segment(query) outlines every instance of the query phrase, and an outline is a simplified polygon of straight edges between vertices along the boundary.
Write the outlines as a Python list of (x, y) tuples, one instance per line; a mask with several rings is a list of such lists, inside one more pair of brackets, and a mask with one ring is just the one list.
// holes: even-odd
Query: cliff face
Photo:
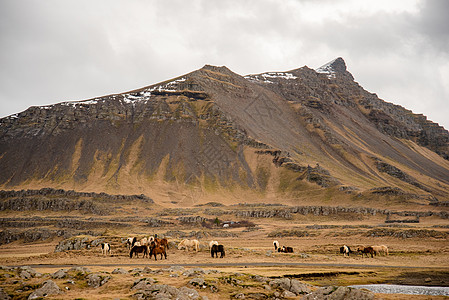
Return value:
[(449, 133), (443, 128), (401, 107), (384, 101), (360, 87), (346, 69), (345, 61), (339, 58), (316, 70), (305, 67), (287, 72), (272, 72), (242, 77), (223, 67), (206, 66), (201, 69), (168, 81), (129, 92), (76, 102), (66, 102), (44, 107), (32, 107), (25, 111), (0, 120), (0, 187), (7, 189), (25, 187), (59, 187), (72, 189), (140, 194), (152, 182), (157, 180), (197, 185), (217, 184), (221, 186), (239, 186), (257, 190), (279, 192), (295, 190), (300, 182), (324, 187), (339, 186), (343, 189), (365, 190), (385, 186), (393, 186), (418, 194), (429, 194), (445, 198), (449, 196)]

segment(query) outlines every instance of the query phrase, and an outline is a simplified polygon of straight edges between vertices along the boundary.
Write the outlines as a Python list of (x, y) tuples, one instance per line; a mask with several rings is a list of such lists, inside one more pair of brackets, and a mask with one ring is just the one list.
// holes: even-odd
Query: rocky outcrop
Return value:
[(106, 193), (82, 192), (78, 192), (73, 190), (69, 190), (48, 188), (43, 188), (38, 190), (0, 190), (0, 199), (15, 198), (23, 198), (35, 196), (50, 196), (52, 197), (59, 196), (71, 198), (90, 198), (98, 200), (115, 201), (135, 201), (139, 200), (145, 202), (153, 203), (152, 199), (142, 194), (140, 195), (111, 195)]
[(88, 200), (75, 200), (64, 198), (53, 198), (49, 199), (35, 198), (12, 198), (0, 202), (0, 210), (29, 211), (35, 210), (38, 211), (50, 210), (51, 211), (75, 211), (75, 210), (93, 214), (104, 215), (109, 213), (109, 209), (108, 209)]
[(56, 237), (68, 237), (72, 235), (72, 233), (65, 230), (53, 230), (47, 229), (41, 228), (43, 229), (32, 229), (23, 231), (11, 230), (4, 230), (0, 232), (0, 245), (10, 243), (17, 240), (22, 240), (26, 243), (29, 243), (39, 241), (47, 240)]
[(400, 230), (396, 229), (376, 228), (378, 229), (373, 229), (367, 232), (365, 236), (372, 237), (390, 237), (406, 239), (407, 238), (426, 238), (447, 239), (449, 235), (448, 232), (432, 230), (418, 229), (414, 229)]

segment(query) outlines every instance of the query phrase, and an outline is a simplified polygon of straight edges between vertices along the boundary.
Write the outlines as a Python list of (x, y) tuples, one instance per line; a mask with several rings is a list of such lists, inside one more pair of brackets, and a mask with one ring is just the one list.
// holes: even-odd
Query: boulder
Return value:
[(283, 278), (279, 278), (281, 279), (276, 279), (269, 282), (269, 286), (274, 289), (280, 289), (284, 291), (288, 291), (293, 293), (296, 295), (305, 294), (310, 293), (310, 286), (299, 281), (295, 279)]
[(67, 271), (69, 270), (65, 269), (61, 269), (57, 271), (51, 275), (53, 279), (62, 279), (67, 277), (68, 276)]
[(147, 290), (151, 289), (151, 287), (155, 282), (155, 280), (151, 278), (143, 278), (135, 281), (133, 286), (132, 289), (137, 290)]
[[(149, 284), (144, 281), (141, 281), (131, 289), (137, 289), (139, 293), (133, 294), (134, 298), (139, 299), (175, 299), (182, 300), (199, 299), (199, 294), (195, 290), (185, 287), (177, 288), (169, 285), (157, 284)], [(145, 284), (141, 284), (141, 282), (145, 282)]]
[(111, 276), (103, 276), (93, 273), (95, 274), (89, 274), (87, 277), (87, 284), (92, 287), (95, 288), (97, 288), (103, 285), (108, 282), (111, 278)]
[(126, 274), (129, 272), (122, 268), (117, 268), (113, 270), (112, 273), (113, 274)]
[(32, 293), (29, 295), (28, 299), (35, 299), (44, 297), (52, 295), (57, 295), (61, 293), (61, 290), (54, 281), (50, 280), (48, 280), (44, 282), (42, 287), (36, 290)]

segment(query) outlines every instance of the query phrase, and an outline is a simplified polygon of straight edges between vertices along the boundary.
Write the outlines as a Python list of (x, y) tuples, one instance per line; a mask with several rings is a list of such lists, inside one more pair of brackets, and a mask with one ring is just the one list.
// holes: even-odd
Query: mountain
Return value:
[[(437, 124), (400, 106), (386, 102), (361, 87), (347, 69), (343, 58), (338, 58), (315, 70), (305, 67), (284, 72), (272, 72), (241, 76), (226, 68), (209, 65), (185, 75), (160, 83), (124, 93), (105, 96), (83, 101), (65, 102), (49, 106), (31, 107), (25, 111), (0, 120), (0, 189), (14, 189), (50, 187), (86, 191), (129, 194), (166, 194), (166, 199), (173, 198), (182, 199), (198, 190), (211, 194), (230, 193), (245, 200), (244, 193), (277, 199), (330, 193), (360, 195), (368, 199), (374, 195), (383, 195), (437, 202), (449, 200), (449, 132)], [(181, 190), (184, 196), (174, 195)]]

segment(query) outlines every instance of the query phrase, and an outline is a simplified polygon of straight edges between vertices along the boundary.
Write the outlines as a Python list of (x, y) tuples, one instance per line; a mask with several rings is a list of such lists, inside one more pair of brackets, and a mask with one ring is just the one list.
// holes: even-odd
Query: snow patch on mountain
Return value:
[(330, 62), (314, 70), (318, 73), (325, 74), (326, 74), (329, 79), (333, 79), (336, 78), (336, 72), (333, 67), (333, 65), (336, 61), (338, 59), (335, 59)]
[(279, 78), (289, 80), (297, 79), (298, 78), (291, 73), (283, 72), (268, 72), (270, 73), (266, 73), (255, 75), (248, 75), (243, 78), (250, 80), (251, 81), (267, 83), (275, 83), (269, 79), (277, 79)]

